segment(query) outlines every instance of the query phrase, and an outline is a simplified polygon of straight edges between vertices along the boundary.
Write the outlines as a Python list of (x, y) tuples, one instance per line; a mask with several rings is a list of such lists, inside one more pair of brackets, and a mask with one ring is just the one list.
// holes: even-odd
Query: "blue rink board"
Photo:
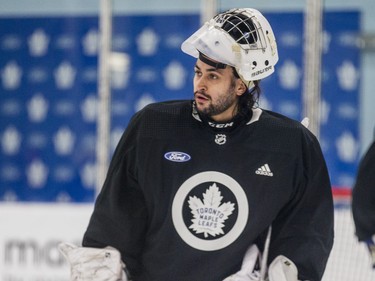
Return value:
[[(98, 18), (85, 16), (0, 18), (0, 201), (43, 202), (92, 202), (95, 197), (95, 164), (97, 80), (98, 48)], [(180, 43), (198, 28), (199, 15), (144, 15), (140, 16), (116, 16), (113, 21), (113, 51), (128, 54), (129, 70), (113, 72), (111, 122), (111, 151), (134, 113), (147, 103), (165, 100), (191, 98), (194, 60), (180, 51)], [(325, 12), (324, 19), (324, 47), (322, 79), (323, 116), (320, 139), (334, 188), (351, 188), (354, 181), (359, 152), (358, 116), (360, 80), (360, 51), (355, 43), (360, 30), (360, 13), (356, 11)], [(263, 92), (259, 102), (260, 107), (276, 111), (298, 120), (303, 119), (301, 99), (303, 72), (303, 13), (266, 13), (277, 37), (280, 58), (275, 74), (261, 82)]]

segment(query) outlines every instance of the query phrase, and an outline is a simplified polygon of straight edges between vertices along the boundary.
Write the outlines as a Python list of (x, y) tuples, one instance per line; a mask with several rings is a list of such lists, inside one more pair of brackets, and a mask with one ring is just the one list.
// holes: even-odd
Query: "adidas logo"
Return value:
[(273, 175), (272, 170), (271, 172), (269, 165), (267, 164), (265, 164), (263, 165), (254, 172), (258, 175), (262, 175), (272, 177)]

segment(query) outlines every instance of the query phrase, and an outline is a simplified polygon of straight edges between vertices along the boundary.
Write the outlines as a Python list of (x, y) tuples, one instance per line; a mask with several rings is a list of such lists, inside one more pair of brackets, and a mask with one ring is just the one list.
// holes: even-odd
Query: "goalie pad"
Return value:
[(124, 271), (125, 267), (124, 263), (121, 260), (121, 255), (119, 251), (112, 247), (101, 248), (79, 247), (69, 243), (59, 243), (58, 248), (70, 265), (71, 272), (70, 281), (93, 281), (97, 280), (104, 281), (130, 281), (127, 277)]

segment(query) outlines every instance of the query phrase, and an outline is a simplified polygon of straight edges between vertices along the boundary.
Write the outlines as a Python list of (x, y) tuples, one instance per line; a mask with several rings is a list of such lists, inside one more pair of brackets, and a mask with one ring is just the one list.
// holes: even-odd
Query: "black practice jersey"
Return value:
[(319, 144), (313, 134), (298, 122), (272, 112), (254, 108), (246, 118), (236, 118), (231, 122), (220, 124), (201, 119), (195, 111), (191, 101), (174, 101), (149, 105), (134, 116), (119, 143), (111, 162), (106, 180), (96, 202), (94, 211), (83, 241), (84, 246), (97, 247), (112, 246), (120, 250), (124, 261), (135, 281), (220, 281), (239, 270), (246, 250), (254, 242), (262, 249), (266, 231), (272, 224), (272, 235), (269, 254), (269, 263), (278, 255), (285, 255), (297, 265), (300, 279), (316, 281), (321, 279), (333, 242), (333, 206), (331, 188), (326, 166)]
[(375, 233), (375, 140), (366, 153), (361, 161), (358, 169), (356, 182), (353, 189), (352, 206), (353, 217), (357, 236), (360, 241), (364, 241), (370, 239)]

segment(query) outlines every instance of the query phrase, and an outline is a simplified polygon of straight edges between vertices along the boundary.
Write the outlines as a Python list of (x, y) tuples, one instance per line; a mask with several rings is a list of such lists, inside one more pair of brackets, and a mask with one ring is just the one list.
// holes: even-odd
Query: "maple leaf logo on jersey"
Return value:
[(221, 204), (223, 198), (219, 189), (215, 183), (209, 187), (203, 195), (203, 201), (195, 196), (190, 196), (188, 201), (191, 212), (194, 217), (192, 220), (193, 224), (189, 228), (193, 230), (198, 234), (203, 233), (205, 238), (207, 238), (209, 234), (214, 237), (217, 235), (224, 234), (223, 229), (224, 223), (232, 213), (234, 209), (234, 203), (228, 202)]

